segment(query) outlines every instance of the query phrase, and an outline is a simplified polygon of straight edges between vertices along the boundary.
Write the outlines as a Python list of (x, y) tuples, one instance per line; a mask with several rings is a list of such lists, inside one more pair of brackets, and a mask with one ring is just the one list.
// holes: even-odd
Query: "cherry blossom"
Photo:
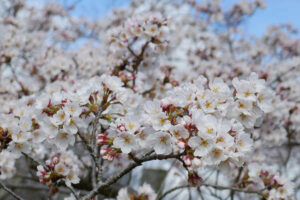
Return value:
[[(3, 0), (0, 7), (0, 72), (0, 187), (15, 197), (32, 195), (33, 199), (44, 196), (50, 199), (98, 199), (115, 198), (119, 200), (138, 199), (144, 200), (171, 199), (172, 193), (176, 199), (228, 199), (259, 199), (278, 200), (299, 198), (299, 158), (298, 151), (300, 139), (300, 91), (299, 87), (300, 59), (300, 43), (294, 27), (290, 24), (271, 26), (262, 37), (249, 36), (243, 25), (257, 10), (266, 8), (265, 1), (259, 0), (234, 2), (229, 8), (223, 7), (220, 0), (200, 1), (191, 0), (171, 1), (166, 0), (140, 1), (133, 0), (127, 8), (114, 9), (105, 19), (96, 20), (76, 17), (72, 12), (76, 5), (64, 6), (54, 2), (36, 6), (22, 0)], [(152, 174), (147, 178), (148, 170)]]

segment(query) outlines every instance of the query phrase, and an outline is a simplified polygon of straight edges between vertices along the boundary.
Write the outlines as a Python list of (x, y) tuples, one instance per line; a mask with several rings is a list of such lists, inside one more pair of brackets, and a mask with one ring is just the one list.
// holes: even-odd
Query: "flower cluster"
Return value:
[(12, 178), (16, 171), (15, 165), (16, 155), (8, 151), (4, 150), (0, 152), (0, 179), (7, 179)]
[(81, 175), (82, 171), (81, 170), (83, 167), (82, 163), (79, 161), (77, 157), (73, 152), (68, 151), (66, 152), (59, 153), (57, 154), (52, 156), (51, 159), (47, 160), (45, 166), (40, 165), (36, 168), (38, 169), (37, 174), (40, 180), (40, 182), (44, 183), (51, 187), (55, 188), (56, 184), (57, 184), (62, 180), (64, 181), (66, 185), (70, 186), (71, 184), (75, 184), (79, 183), (80, 180), (78, 176)]
[(131, 200), (135, 199), (140, 200), (155, 200), (157, 196), (156, 194), (149, 184), (145, 183), (143, 185), (137, 188), (137, 192), (135, 193), (130, 193), (128, 192), (128, 188), (124, 188), (120, 189), (118, 193), (117, 200), (126, 200), (130, 199)]
[(274, 172), (275, 170), (270, 168), (266, 166), (262, 166), (256, 163), (252, 163), (248, 166), (248, 170), (246, 170), (240, 183), (239, 182), (239, 187), (243, 188), (247, 188), (251, 190), (261, 190), (262, 194), (265, 199), (272, 200), (291, 199), (293, 195), (293, 186), (291, 182), (289, 180), (284, 177), (279, 175), (279, 174)]
[[(127, 20), (122, 26), (116, 27), (109, 32), (107, 41), (109, 41), (108, 45), (109, 49), (108, 55), (107, 64), (111, 69), (112, 74), (120, 77), (127, 87), (131, 87), (136, 90), (142, 90), (145, 88), (135, 88), (140, 85), (139, 81), (147, 75), (153, 76), (151, 72), (157, 66), (159, 66), (158, 57), (166, 48), (168, 44), (166, 39), (167, 33), (167, 18), (164, 18), (160, 15), (144, 14)], [(137, 80), (139, 84), (135, 84)], [(132, 84), (129, 82), (133, 81)]]
[(197, 168), (208, 165), (218, 165), (222, 162), (228, 161), (241, 166), (243, 163), (245, 155), (251, 152), (252, 144), (252, 140), (249, 132), (259, 120), (264, 112), (270, 111), (270, 103), (273, 97), (272, 91), (267, 90), (264, 79), (258, 79), (257, 74), (251, 74), (248, 80), (243, 80), (233, 79), (234, 90), (225, 84), (222, 79), (218, 78), (208, 83), (204, 77), (201, 77), (193, 83), (185, 84), (170, 90), (166, 98), (159, 101), (147, 101), (144, 106), (145, 113), (142, 118), (135, 114), (127, 113), (125, 117), (117, 119), (114, 133), (117, 137), (113, 138), (108, 135), (103, 134), (99, 136), (101, 143), (109, 144), (113, 143), (113, 147), (120, 148), (121, 152), (126, 154), (144, 149), (151, 150), (152, 147), (157, 154), (169, 154), (173, 152), (185, 152), (184, 160), (187, 166), (192, 168)]

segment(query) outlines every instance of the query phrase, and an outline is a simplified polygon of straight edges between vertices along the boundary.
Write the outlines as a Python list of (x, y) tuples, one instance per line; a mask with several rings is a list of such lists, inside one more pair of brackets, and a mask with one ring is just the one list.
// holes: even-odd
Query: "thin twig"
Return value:
[(184, 185), (182, 186), (178, 186), (171, 189), (166, 192), (162, 195), (157, 197), (157, 200), (162, 200), (164, 197), (173, 192), (180, 189), (192, 187), (189, 185)]
[(237, 192), (248, 193), (256, 194), (261, 195), (262, 195), (262, 192), (266, 189), (258, 190), (260, 191), (247, 190), (234, 187), (226, 186), (217, 185), (209, 184), (202, 184), (202, 186), (210, 187), (220, 190), (233, 190)]
[(76, 199), (77, 200), (79, 200), (79, 198), (76, 193), (76, 192), (72, 186), (70, 185), (71, 186), (67, 186), (67, 187), (72, 193)]
[[(199, 188), (199, 190), (201, 186), (210, 187), (215, 188), (213, 189), (224, 190), (232, 190), (237, 192), (248, 193), (252, 193), (260, 195), (262, 195), (262, 191), (265, 189), (257, 191), (247, 190), (242, 189), (228, 186), (215, 185), (211, 184), (207, 184), (203, 183)], [(171, 189), (167, 191), (162, 195), (158, 197), (157, 196), (157, 200), (161, 200), (166, 196), (171, 193), (177, 190), (185, 188), (190, 188), (195, 186), (187, 185), (181, 185), (183, 186), (178, 186)]]
[(10, 189), (7, 187), (1, 182), (0, 181), (0, 186), (7, 192), (15, 198), (15, 199), (20, 200), (24, 200), (24, 199), (15, 193)]

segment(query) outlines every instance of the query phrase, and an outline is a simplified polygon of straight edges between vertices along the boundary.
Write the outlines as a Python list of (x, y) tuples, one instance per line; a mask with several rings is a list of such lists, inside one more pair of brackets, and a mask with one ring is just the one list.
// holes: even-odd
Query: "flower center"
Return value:
[(214, 149), (213, 152), (212, 152), (214, 157), (220, 157), (221, 154), (221, 150), (217, 149)]
[(131, 141), (130, 137), (126, 136), (125, 139), (124, 137), (125, 143), (130, 143)]
[(130, 122), (128, 125), (128, 127), (131, 131), (135, 126), (134, 123)]
[(251, 94), (252, 93), (248, 90), (245, 92), (244, 93), (245, 97), (249, 97)]
[(162, 144), (166, 144), (167, 140), (167, 138), (165, 137), (161, 137), (160, 142)]

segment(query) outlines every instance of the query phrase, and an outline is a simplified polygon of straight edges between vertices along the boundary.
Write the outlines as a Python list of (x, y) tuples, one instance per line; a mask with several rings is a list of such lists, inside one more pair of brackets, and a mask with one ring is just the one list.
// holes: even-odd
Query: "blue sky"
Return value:
[[(243, 25), (247, 33), (254, 34), (254, 35), (261, 36), (265, 31), (270, 24), (279, 24), (289, 22), (293, 24), (300, 31), (300, 0), (266, 0), (267, 6), (265, 10), (260, 10), (251, 18)], [(92, 18), (95, 18), (103, 16), (109, 12), (112, 9), (116, 7), (125, 7), (129, 5), (130, 0), (58, 0), (56, 1), (65, 2), (68, 6), (73, 2), (78, 1), (76, 8), (73, 13), (79, 16), (84, 16)], [(226, 9), (235, 2), (237, 2), (240, 0), (223, 0), (222, 4)]]
[[(246, 31), (253, 34), (258, 35), (262, 35), (268, 26), (268, 25), (273, 24), (279, 24), (289, 22), (293, 24), (296, 29), (300, 30), (300, 0), (268, 0), (266, 1), (267, 5), (266, 9), (257, 12), (245, 25)], [(224, 6), (227, 7), (233, 3), (239, 1), (237, 0), (223, 0), (224, 2)]]

